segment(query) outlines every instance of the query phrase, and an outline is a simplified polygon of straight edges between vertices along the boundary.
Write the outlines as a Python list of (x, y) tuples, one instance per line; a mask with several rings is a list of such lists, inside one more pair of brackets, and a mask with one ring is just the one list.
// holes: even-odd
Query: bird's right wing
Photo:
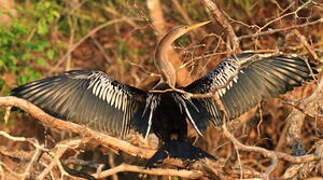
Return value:
[[(129, 127), (142, 134), (147, 134), (149, 130), (149, 122), (153, 110), (146, 104), (146, 100), (149, 94), (136, 88), (126, 85), (114, 80), (104, 73), (97, 71), (90, 71), (76, 70), (67, 72), (63, 75), (45, 78), (19, 87), (13, 90), (13, 95), (28, 100), (42, 109), (46, 112), (56, 117), (74, 122), (79, 124), (83, 124), (96, 130), (108, 132), (122, 136), (128, 133)], [(147, 105), (148, 109), (144, 110)], [(143, 113), (145, 111), (148, 113)]]
[[(220, 101), (224, 107), (228, 120), (233, 119), (238, 117), (245, 112), (259, 103), (263, 100), (277, 96), (295, 88), (293, 87), (301, 86), (304, 81), (312, 79), (311, 72), (318, 73), (313, 68), (302, 59), (297, 57), (277, 55), (260, 54), (252, 53), (245, 53), (224, 59), (220, 64), (203, 77), (184, 88), (185, 91), (196, 94), (203, 94), (212, 93), (218, 96)], [(195, 122), (201, 130), (207, 126), (209, 121), (213, 121), (217, 124), (221, 123), (223, 115), (220, 110), (220, 105), (215, 102), (210, 96), (205, 98), (192, 98), (191, 100), (195, 106), (191, 106), (189, 109)], [(202, 115), (201, 112), (208, 112), (208, 115)]]

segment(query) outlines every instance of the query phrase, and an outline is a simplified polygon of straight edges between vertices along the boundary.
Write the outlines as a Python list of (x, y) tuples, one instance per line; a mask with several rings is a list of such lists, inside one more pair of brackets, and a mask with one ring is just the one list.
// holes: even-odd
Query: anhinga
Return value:
[[(312, 79), (311, 72), (317, 73), (313, 65), (309, 66), (304, 60), (298, 57), (280, 55), (249, 53), (239, 54), (225, 59), (218, 65), (204, 76), (185, 87), (178, 89), (182, 91), (175, 90), (176, 74), (174, 68), (168, 60), (167, 52), (176, 39), (191, 30), (209, 23), (205, 22), (189, 26), (180, 26), (169, 31), (161, 40), (156, 50), (156, 64), (168, 86), (169, 91), (144, 91), (123, 83), (114, 80), (105, 73), (97, 71), (75, 70), (66, 72), (62, 75), (50, 77), (21, 86), (13, 90), (13, 95), (26, 99), (41, 108), (46, 112), (56, 117), (80, 124), (84, 124), (97, 130), (109, 132), (122, 137), (128, 134), (130, 128), (146, 137), (149, 133), (154, 132), (164, 143), (148, 163), (149, 166), (158, 160), (167, 157), (172, 157), (184, 159), (214, 158), (213, 156), (191, 145), (187, 137), (187, 123), (191, 123), (198, 134), (202, 136), (205, 129), (211, 124), (220, 125), (224, 117), (229, 120), (236, 118), (262, 101), (283, 94), (297, 86), (301, 86), (303, 82)], [(218, 96), (225, 112), (221, 111), (220, 105), (210, 96), (201, 97), (187, 96), (186, 92), (193, 94), (213, 94)]]

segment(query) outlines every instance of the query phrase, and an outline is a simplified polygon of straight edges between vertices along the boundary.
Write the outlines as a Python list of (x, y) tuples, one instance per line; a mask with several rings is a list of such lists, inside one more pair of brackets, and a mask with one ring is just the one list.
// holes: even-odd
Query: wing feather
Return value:
[(146, 99), (149, 93), (140, 90), (130, 86), (121, 83), (114, 80), (102, 72), (94, 71), (75, 70), (66, 72), (64, 75), (51, 77), (40, 80), (18, 87), (13, 90), (13, 95), (19, 97), (23, 98), (33, 103), (41, 108), (48, 113), (54, 116), (77, 123), (87, 125), (96, 130), (109, 132), (120, 136), (128, 133), (129, 127), (143, 134), (149, 129), (147, 116), (142, 115), (146, 104)]
[[(182, 88), (186, 91), (191, 93), (200, 94), (211, 93), (218, 94), (227, 114), (227, 119), (233, 119), (239, 116), (262, 101), (277, 96), (293, 89), (294, 87), (301, 86), (304, 81), (308, 80), (312, 80), (311, 72), (318, 73), (314, 68), (314, 65), (310, 65), (312, 69), (310, 70), (307, 64), (303, 59), (296, 57), (277, 55), (260, 54), (252, 53), (244, 53), (224, 59), (223, 61), (206, 75), (186, 87)], [(189, 107), (190, 114), (198, 126), (199, 130), (204, 130), (207, 123), (221, 121), (223, 117), (219, 107), (212, 98), (206, 97), (208, 98), (194, 98), (192, 102), (199, 108), (201, 112), (209, 112), (203, 116)], [(227, 87), (219, 89), (218, 88), (224, 85)]]

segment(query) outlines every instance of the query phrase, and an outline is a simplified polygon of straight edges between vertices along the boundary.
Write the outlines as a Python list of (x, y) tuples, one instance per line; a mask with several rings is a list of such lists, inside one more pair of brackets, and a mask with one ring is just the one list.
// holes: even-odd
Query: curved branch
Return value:
[[(260, 147), (252, 146), (245, 145), (240, 142), (230, 133), (225, 124), (223, 126), (223, 131), (225, 136), (230, 139), (230, 140), (237, 148), (245, 151), (254, 152), (258, 152), (262, 154), (266, 157), (271, 158), (272, 162), (270, 166), (264, 174), (264, 178), (269, 179), (269, 175), (274, 171), (278, 163), (278, 159), (282, 159), (289, 162), (294, 163), (303, 163), (320, 160), (322, 155), (319, 153), (310, 154), (302, 156), (292, 156), (286, 153), (280, 152), (271, 151)], [(301, 100), (298, 105), (304, 110), (306, 106), (306, 110), (312, 113), (319, 107), (322, 107), (323, 95), (323, 77), (318, 85), (318, 86), (312, 94), (312, 95), (308, 97)], [(300, 139), (301, 126), (305, 116), (300, 110), (294, 109), (294, 111), (288, 116), (287, 121), (291, 121), (289, 131), (289, 139)], [(320, 150), (321, 146), (317, 146), (315, 149)], [(301, 123), (298, 122), (301, 121)]]
[(229, 22), (218, 7), (213, 1), (209, 0), (201, 0), (202, 4), (203, 3), (213, 16), (216, 21), (223, 27), (225, 28), (228, 34), (228, 37), (230, 41), (233, 51), (234, 52), (239, 52), (240, 50), (240, 42), (238, 37), (237, 37), (233, 28)]
[(257, 152), (261, 153), (266, 157), (272, 158), (271, 159), (272, 162), (270, 166), (263, 175), (265, 179), (269, 179), (269, 175), (274, 171), (278, 164), (278, 158), (277, 153), (276, 155), (274, 151), (271, 151), (260, 147), (252, 146), (248, 146), (243, 144), (236, 139), (228, 130), (226, 126), (226, 124), (225, 123), (222, 127), (223, 129), (224, 135), (229, 138), (236, 147), (238, 147), (238, 149), (241, 149), (245, 151), (253, 152)]
[(148, 159), (155, 153), (155, 150), (151, 150), (138, 147), (131, 144), (125, 141), (110, 136), (100, 132), (94, 131), (81, 125), (76, 124), (58, 119), (49, 115), (39, 108), (26, 100), (11, 96), (7, 96), (5, 97), (0, 97), (0, 106), (16, 106), (29, 113), (35, 118), (39, 120), (43, 123), (47, 125), (58, 129), (76, 133), (92, 139), (98, 143), (110, 147), (112, 147), (125, 152), (134, 156), (137, 156)]
[(92, 175), (95, 177), (99, 179), (110, 176), (117, 173), (122, 172), (134, 172), (147, 174), (163, 176), (165, 175), (168, 176), (176, 176), (185, 178), (189, 178), (194, 179), (199, 178), (204, 175), (203, 174), (201, 171), (195, 170), (185, 170), (165, 169), (156, 169), (158, 168), (152, 169), (145, 169), (141, 167), (127, 164), (124, 163), (120, 165), (108, 170), (102, 172), (98, 175)]
[(306, 114), (318, 114), (316, 113), (321, 110), (322, 110), (323, 104), (323, 79), (321, 76), (321, 79), (317, 87), (313, 93), (310, 96), (299, 101), (296, 106), (300, 109), (305, 111), (306, 113), (304, 113), (296, 108), (295, 107), (291, 113), (290, 113), (286, 119), (289, 125), (288, 128), (288, 132), (286, 138), (287, 142), (289, 145), (293, 145), (301, 143), (302, 133), (302, 128), (305, 118)]
[[(49, 115), (36, 106), (26, 100), (11, 96), (5, 97), (0, 97), (0, 106), (14, 106), (18, 107), (32, 115), (35, 118), (39, 120), (43, 123), (48, 126), (67, 131), (77, 133), (97, 142), (97, 143), (123, 151), (131, 155), (136, 156), (147, 159), (151, 157), (155, 152), (155, 150), (150, 150), (135, 146), (125, 141), (110, 136), (100, 132), (94, 131), (90, 129), (80, 125), (58, 119)], [(178, 176), (186, 178), (191, 178), (193, 179), (198, 178), (204, 175), (202, 171), (196, 170), (187, 170), (165, 169), (145, 169), (141, 167), (125, 164), (121, 164), (121, 165), (103, 172), (97, 176), (99, 178), (106, 177), (119, 172), (138, 172), (147, 174), (158, 175)], [(41, 176), (46, 175), (48, 171), (44, 171)], [(24, 141), (29, 139), (23, 138), (19, 138)], [(56, 165), (56, 162), (52, 163)], [(171, 164), (173, 162), (167, 162)]]

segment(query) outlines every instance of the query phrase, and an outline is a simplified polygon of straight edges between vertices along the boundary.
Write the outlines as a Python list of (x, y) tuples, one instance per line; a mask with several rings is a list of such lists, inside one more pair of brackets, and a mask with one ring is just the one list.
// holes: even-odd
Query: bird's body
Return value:
[(173, 95), (177, 93), (175, 92), (167, 92), (165, 93), (155, 93), (155, 97), (156, 95), (160, 101), (153, 115), (152, 126), (152, 131), (155, 132), (158, 137), (163, 140), (166, 141), (173, 139), (185, 140), (187, 135), (187, 125), (185, 112), (181, 111), (180, 107), (176, 101), (175, 100), (176, 97)]
[[(164, 92), (144, 91), (114, 80), (103, 72), (78, 70), (66, 72), (64, 75), (51, 77), (21, 86), (13, 90), (13, 95), (23, 98), (33, 103), (52, 115), (64, 119), (88, 126), (97, 130), (108, 132), (122, 137), (128, 134), (129, 129), (133, 129), (146, 137), (150, 133), (154, 133), (165, 143), (151, 160), (150, 166), (156, 161), (167, 156), (185, 159), (193, 159), (206, 157), (215, 159), (211, 155), (191, 145), (187, 139), (187, 123), (191, 124), (199, 135), (203, 136), (204, 130), (212, 123), (219, 126), (224, 118), (231, 120), (239, 116), (262, 101), (283, 94), (297, 86), (301, 86), (304, 82), (312, 79), (312, 72), (316, 73), (315, 69), (304, 60), (298, 57), (269, 54), (245, 53), (227, 58), (203, 77), (182, 88), (178, 91), (170, 89)], [(173, 73), (167, 74), (167, 69), (164, 75), (167, 83), (175, 81), (170, 77)], [(188, 96), (187, 94), (205, 94), (205, 97)], [(166, 62), (163, 67), (170, 66)], [(173, 84), (168, 85), (173, 88)]]

